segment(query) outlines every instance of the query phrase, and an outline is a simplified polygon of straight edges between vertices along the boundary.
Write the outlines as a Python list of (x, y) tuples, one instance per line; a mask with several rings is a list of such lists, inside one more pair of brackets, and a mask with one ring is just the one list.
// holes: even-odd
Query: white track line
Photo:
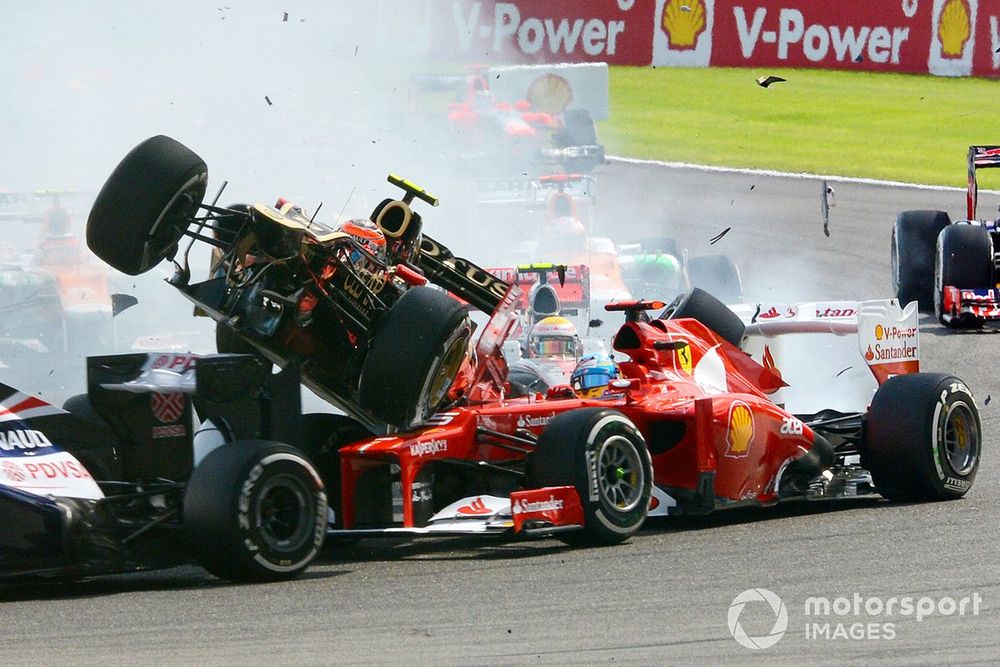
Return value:
[[(824, 179), (829, 181), (870, 185), (888, 187), (895, 187), (939, 191), (952, 191), (965, 192), (967, 188), (901, 182), (895, 181), (844, 176), (789, 172), (761, 169), (739, 168), (694, 164), (688, 163), (640, 159), (617, 156), (607, 156), (608, 162), (619, 162), (629, 164), (645, 165), (694, 170), (706, 172), (727, 173), (809, 180), (819, 180)], [(980, 189), (980, 193), (994, 193), (998, 191)]]

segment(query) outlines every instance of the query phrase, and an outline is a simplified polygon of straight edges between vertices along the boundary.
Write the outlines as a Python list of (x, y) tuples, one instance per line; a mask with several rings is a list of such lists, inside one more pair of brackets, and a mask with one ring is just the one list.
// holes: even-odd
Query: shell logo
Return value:
[(704, 0), (666, 0), (663, 7), (660, 24), (667, 36), (670, 48), (676, 50), (691, 50), (695, 49), (699, 36), (705, 31), (706, 26), (705, 7)]
[(534, 79), (528, 89), (526, 98), (536, 110), (552, 114), (562, 113), (572, 101), (574, 97), (572, 86), (567, 79), (561, 76), (549, 73)]
[(948, 59), (957, 59), (962, 57), (965, 47), (971, 36), (970, 8), (967, 0), (948, 0), (942, 8), (938, 25), (938, 35), (941, 45), (941, 57)]
[(754, 421), (753, 414), (748, 405), (737, 400), (730, 406), (727, 439), (728, 448), (724, 456), (736, 458), (746, 457), (754, 438)]
[(881, 324), (877, 324), (874, 331), (874, 334), (877, 340), (882, 340), (885, 334), (884, 328)]

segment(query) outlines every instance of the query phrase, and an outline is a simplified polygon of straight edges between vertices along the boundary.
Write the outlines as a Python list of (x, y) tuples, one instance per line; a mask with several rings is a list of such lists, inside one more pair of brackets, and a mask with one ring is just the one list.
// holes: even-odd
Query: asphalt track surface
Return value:
[[(897, 505), (876, 501), (792, 505), (651, 524), (628, 543), (614, 548), (573, 550), (553, 540), (499, 544), (452, 540), (414, 543), (366, 541), (330, 552), (298, 582), (236, 587), (192, 567), (64, 584), (0, 588), (0, 660), (5, 664), (297, 664), (407, 663), (465, 664), (664, 663), (718, 664), (763, 661), (776, 664), (845, 662), (912, 663), (994, 662), (998, 653), (1000, 501), (996, 447), (1000, 403), (986, 404), (990, 392), (1000, 394), (994, 371), (994, 330), (947, 335), (925, 316), (922, 343), (924, 370), (956, 372), (975, 391), (982, 411), (986, 455), (973, 490), (961, 502)], [(815, 180), (681, 170), (613, 163), (600, 169), (601, 209), (617, 211), (597, 227), (620, 238), (675, 234), (694, 252), (728, 252), (740, 263), (749, 295), (790, 299), (875, 298), (889, 295), (889, 232), (897, 210), (945, 207), (957, 215), (964, 204), (963, 194), (837, 182), (829, 239), (823, 235), (819, 210), (820, 184)], [(760, 586), (776, 593), (786, 605), (789, 629), (776, 646), (756, 652), (736, 644), (727, 627), (727, 611), (739, 592)], [(823, 618), (805, 616), (807, 597), (852, 598), (856, 592), (863, 599), (980, 597), (979, 614), (915, 616), (870, 616), (864, 611)], [(883, 623), (892, 623), (893, 639), (806, 638), (806, 623), (816, 621), (853, 626), (875, 622), (878, 635), (889, 634)], [(749, 635), (767, 634), (776, 618), (762, 603), (750, 603), (739, 620)], [(707, 242), (728, 226), (733, 229), (713, 247)]]

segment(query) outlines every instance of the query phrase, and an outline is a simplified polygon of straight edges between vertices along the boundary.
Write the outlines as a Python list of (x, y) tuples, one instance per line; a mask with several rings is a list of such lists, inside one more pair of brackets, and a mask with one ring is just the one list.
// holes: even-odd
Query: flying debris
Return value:
[(273, 103), (272, 102), (269, 97), (270, 96), (265, 95), (265, 101), (267, 102), (268, 106), (272, 106)]
[(756, 78), (756, 83), (762, 87), (767, 88), (771, 85), (775, 83), (782, 82), (786, 82), (787, 80), (781, 77), (776, 76), (772, 75), (768, 75)]
[(753, 191), (755, 188), (755, 184), (751, 184), (750, 189), (750, 191)]
[(688, 12), (692, 11), (690, 6), (686, 5), (682, 5), (679, 9), (683, 12)]
[(985, 397), (984, 405), (989, 405), (989, 404), (991, 400), (991, 396), (988, 394), (986, 398)]
[(849, 370), (853, 368), (853, 366), (848, 366), (837, 373), (835, 377), (839, 377), (843, 374)]
[(282, 22), (287, 22), (288, 18), (288, 12), (286, 11), (287, 12), (283, 12), (283, 17)]
[(710, 240), (710, 245), (714, 244), (723, 238), (731, 229), (731, 227), (728, 227), (711, 239)]
[(826, 237), (830, 236), (829, 226), (830, 218), (830, 208), (834, 206), (834, 189), (828, 185), (827, 180), (822, 180), (821, 185), (822, 189), (821, 194), (821, 213), (823, 221), (823, 230)]
[(116, 293), (111, 295), (112, 305), (112, 317), (116, 316), (127, 309), (138, 304), (138, 299), (132, 295), (121, 293)]
[(859, 53), (857, 57), (853, 58), (855, 63), (860, 63), (864, 60), (863, 56), (864, 55)]

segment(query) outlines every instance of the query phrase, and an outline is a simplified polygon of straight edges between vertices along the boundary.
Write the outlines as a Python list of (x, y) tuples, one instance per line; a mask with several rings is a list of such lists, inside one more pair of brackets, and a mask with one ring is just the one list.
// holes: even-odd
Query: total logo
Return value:
[(535, 501), (530, 501), (523, 499), (513, 505), (512, 510), (514, 514), (520, 514), (534, 512), (540, 512), (561, 511), (564, 507), (564, 501), (555, 497), (550, 495), (549, 500)]
[(554, 414), (534, 417), (522, 415), (519, 416), (516, 423), (518, 428), (530, 428), (543, 427), (549, 424), (555, 416)]

